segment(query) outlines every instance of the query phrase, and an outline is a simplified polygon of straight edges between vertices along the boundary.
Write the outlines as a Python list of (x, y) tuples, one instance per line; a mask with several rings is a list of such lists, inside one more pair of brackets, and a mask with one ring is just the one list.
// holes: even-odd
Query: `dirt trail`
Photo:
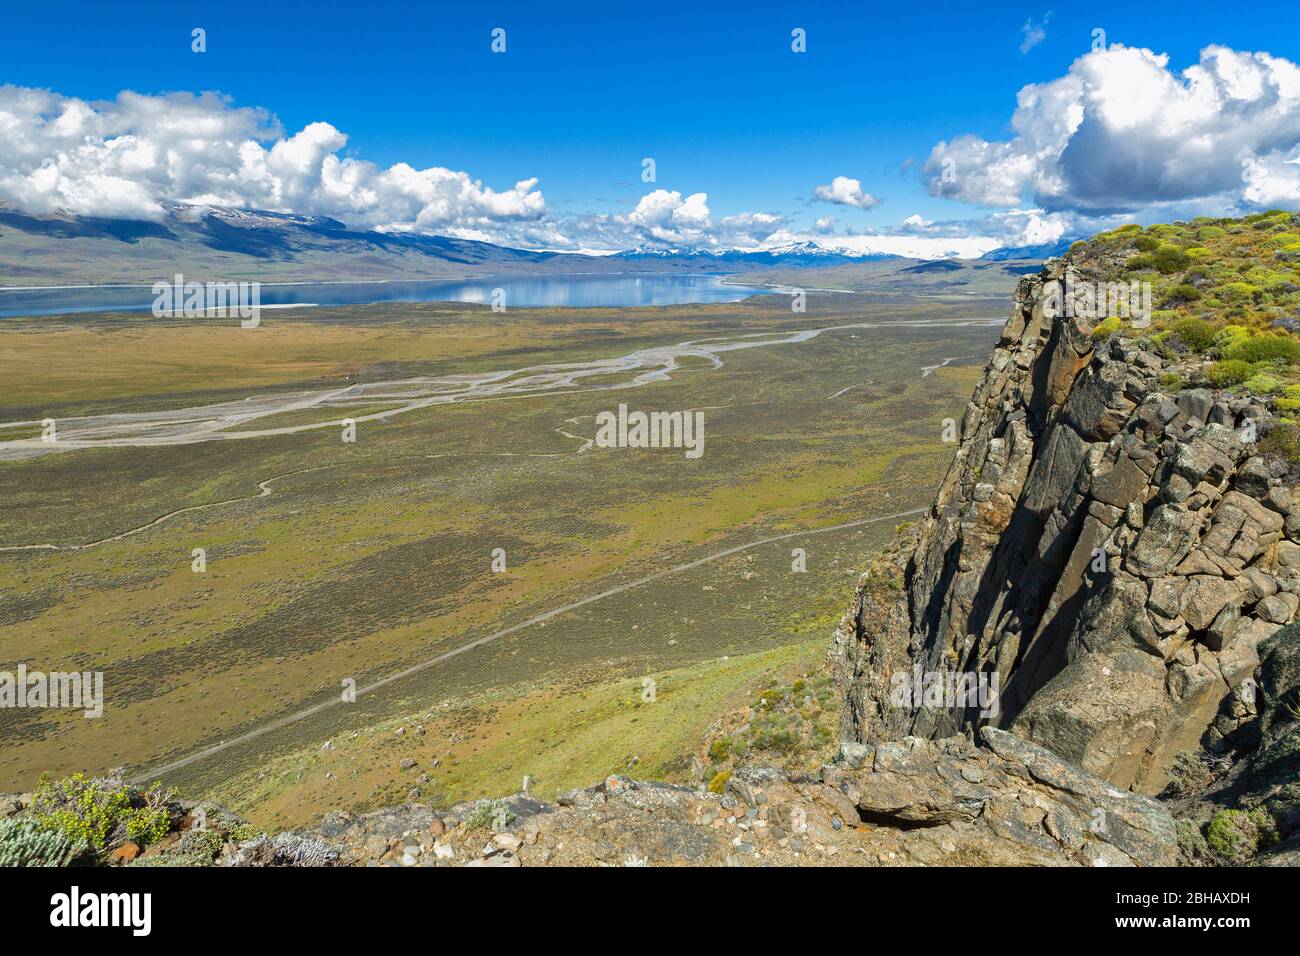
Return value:
[(272, 493), (270, 486), (273, 482), (296, 475), (339, 466), (335, 465), (324, 465), (294, 471), (274, 476), (258, 482), (259, 494), (228, 499), (177, 509), (164, 514), (147, 523), (118, 534), (80, 545), (59, 545), (46, 543), (0, 547), (0, 553), (31, 551), (82, 551), (104, 544), (121, 540), (144, 531), (177, 516), (235, 503), (254, 500), (268, 496)]
[[(674, 574), (680, 573), (760, 546), (794, 538), (805, 537), (914, 516), (928, 510), (922, 507), (908, 511), (847, 522), (832, 526), (783, 533), (727, 548), (700, 558), (664, 569), (604, 590), (537, 615), (469, 642), (356, 689), (356, 696), (372, 692), (394, 682), (419, 673), (448, 660), (517, 632), (577, 609)], [(341, 694), (273, 721), (246, 733), (161, 765), (155, 766), (134, 776), (132, 782), (143, 784), (158, 779), (164, 775), (344, 703)]]

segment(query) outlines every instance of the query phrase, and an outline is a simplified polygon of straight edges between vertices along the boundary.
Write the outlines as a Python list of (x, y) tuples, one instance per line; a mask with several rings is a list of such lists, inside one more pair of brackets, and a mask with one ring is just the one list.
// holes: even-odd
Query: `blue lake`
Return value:
[[(724, 283), (718, 275), (604, 274), (599, 275), (503, 276), (469, 280), (285, 284), (263, 284), (259, 293), (262, 306), (307, 305), (331, 306), (386, 302), (421, 302), (440, 301), (491, 304), (495, 289), (503, 289), (506, 308), (667, 306), (691, 303), (734, 302), (752, 295), (772, 293), (774, 289)], [(151, 311), (154, 297), (148, 286), (100, 286), (91, 288), (45, 289), (0, 289), (0, 318), (110, 311)]]

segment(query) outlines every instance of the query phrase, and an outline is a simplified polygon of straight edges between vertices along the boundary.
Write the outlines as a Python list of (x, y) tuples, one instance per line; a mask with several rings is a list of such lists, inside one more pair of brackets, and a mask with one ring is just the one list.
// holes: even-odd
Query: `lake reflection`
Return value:
[[(506, 308), (667, 306), (690, 303), (733, 302), (755, 294), (772, 293), (772, 289), (723, 283), (721, 276), (707, 275), (620, 274), (608, 275), (503, 276), (469, 280), (279, 285), (262, 285), (260, 302), (265, 306), (304, 304), (328, 306), (385, 302), (416, 302), (443, 301), (492, 304), (494, 290), (503, 289)], [(150, 311), (154, 300), (149, 287), (99, 287), (82, 289), (0, 290), (0, 317), (9, 317), (109, 311)]]

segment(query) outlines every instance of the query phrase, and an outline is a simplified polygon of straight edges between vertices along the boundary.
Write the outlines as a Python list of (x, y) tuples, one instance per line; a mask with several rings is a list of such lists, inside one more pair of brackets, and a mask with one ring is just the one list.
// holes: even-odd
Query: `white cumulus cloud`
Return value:
[(1300, 158), (1300, 67), (1285, 58), (1209, 45), (1202, 51), (1198, 63), (1178, 73), (1168, 69), (1168, 55), (1116, 44), (1078, 57), (1062, 78), (1021, 88), (1010, 124), (1014, 134), (1009, 140), (991, 142), (968, 133), (934, 146), (923, 172), (934, 195), (994, 206), (1032, 205), (1052, 210), (1074, 210), (1093, 215), (1178, 208), (1197, 203), (1219, 210), (1237, 203), (1294, 203), (1300, 200), (1296, 161)]
[(62, 212), (86, 216), (156, 219), (163, 215), (162, 201), (228, 206), (337, 217), (353, 226), (398, 231), (433, 231), (467, 236), (498, 222), (541, 218), (547, 209), (536, 178), (523, 179), (507, 190), (495, 191), (466, 173), (439, 167), (417, 169), (403, 162), (387, 167), (340, 156), (349, 139), (329, 123), (316, 121), (289, 136), (266, 110), (233, 107), (227, 99), (210, 93), (149, 96), (126, 91), (110, 102), (91, 102), (43, 90), (0, 86), (0, 200), (34, 214)]
[[(1067, 116), (1050, 129), (1050, 108), (1035, 105), (1039, 99), (1069, 106), (1081, 79), (1021, 98), (1028, 115), (1018, 138), (1005, 144), (971, 140), (962, 162), (975, 155), (985, 159), (980, 196), (1008, 207), (979, 219), (935, 223), (914, 215), (893, 229), (838, 232), (834, 216), (821, 216), (807, 232), (764, 210), (715, 216), (706, 193), (654, 188), (624, 210), (563, 217), (548, 209), (535, 177), (523, 178), (508, 188), (494, 189), (463, 171), (398, 162), (386, 167), (347, 156), (348, 135), (327, 122), (313, 122), (290, 132), (267, 110), (235, 106), (228, 98), (212, 93), (151, 95), (123, 92), (112, 101), (92, 102), (44, 90), (0, 85), (0, 202), (34, 214), (64, 213), (111, 218), (162, 219), (169, 203), (221, 206), (334, 217), (356, 228), (453, 236), (524, 248), (606, 253), (638, 246), (719, 251), (768, 249), (810, 240), (845, 250), (930, 256), (977, 255), (997, 246), (1051, 243), (1067, 232), (1067, 216), (1045, 203), (1019, 202), (1026, 183), (1066, 183), (1067, 177), (1023, 143), (1049, 141), (1052, 128), (1067, 141), (1055, 165), (1068, 170), (1069, 137), (1080, 125)], [(1294, 194), (1300, 182), (1300, 166), (1281, 156), (1259, 154), (1240, 187), (1254, 203)], [(839, 176), (813, 191), (817, 199), (867, 210), (880, 203), (855, 179)], [(1231, 88), (1257, 100), (1273, 87), (1249, 67), (1232, 74)], [(974, 175), (962, 188), (977, 189)]]
[(656, 189), (642, 197), (631, 211), (624, 214), (594, 214), (567, 220), (543, 220), (554, 229), (551, 240), (543, 245), (550, 249), (575, 249), (613, 251), (641, 246), (669, 249), (706, 249), (718, 251), (733, 248), (753, 248), (782, 225), (783, 217), (763, 212), (744, 212), (715, 219), (709, 208), (707, 193), (695, 193), (684, 196), (678, 191)]
[(813, 193), (814, 198), (826, 202), (868, 210), (877, 206), (881, 202), (876, 197), (863, 191), (860, 180), (836, 175), (830, 184), (819, 185), (814, 188)]

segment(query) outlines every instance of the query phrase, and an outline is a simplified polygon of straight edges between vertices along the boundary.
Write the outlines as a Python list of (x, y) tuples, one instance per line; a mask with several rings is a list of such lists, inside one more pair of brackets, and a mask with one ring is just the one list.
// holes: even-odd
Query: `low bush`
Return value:
[(1281, 396), (1276, 399), (1275, 404), (1278, 411), (1288, 415), (1293, 415), (1300, 411), (1300, 385), (1290, 385), (1285, 388)]
[(1161, 304), (1163, 308), (1171, 308), (1197, 301), (1202, 297), (1201, 291), (1189, 283), (1178, 283), (1167, 290)]
[(1226, 863), (1239, 865), (1247, 863), (1258, 851), (1276, 843), (1278, 838), (1276, 825), (1269, 813), (1262, 807), (1250, 811), (1236, 810), (1222, 810), (1215, 814), (1207, 828), (1206, 839), (1210, 849)]
[(1272, 376), (1265, 373), (1256, 373), (1242, 383), (1244, 388), (1253, 395), (1267, 396), (1277, 394), (1282, 388), (1282, 383)]
[(1215, 335), (1213, 343), (1214, 350), (1222, 356), (1231, 348), (1240, 342), (1248, 340), (1251, 334), (1250, 330), (1240, 325), (1227, 325), (1218, 331)]
[(1097, 342), (1104, 341), (1120, 331), (1122, 327), (1122, 322), (1117, 316), (1109, 316), (1096, 325), (1093, 329), (1091, 335), (1093, 340)]
[(1176, 373), (1168, 372), (1161, 375), (1159, 381), (1159, 387), (1162, 392), (1174, 394), (1183, 388), (1184, 383), (1181, 377)]
[(1262, 289), (1244, 281), (1234, 281), (1217, 286), (1214, 291), (1217, 298), (1226, 303), (1242, 303), (1254, 301), (1262, 294)]
[(115, 780), (89, 778), (82, 774), (77, 774), (54, 783), (44, 776), (34, 794), (31, 815), (41, 826), (63, 833), (71, 844), (80, 843), (99, 853), (129, 840), (143, 846), (158, 841), (169, 831), (174, 813), (168, 805), (172, 795), (156, 785), (144, 791)]
[(1248, 379), (1254, 372), (1253, 366), (1248, 362), (1237, 359), (1229, 359), (1214, 363), (1206, 370), (1206, 376), (1213, 386), (1217, 388), (1226, 388), (1240, 384)]
[(1240, 360), (1247, 362), (1281, 362), (1289, 365), (1300, 361), (1300, 342), (1290, 336), (1265, 334), (1252, 336), (1232, 342), (1222, 353), (1225, 358)]
[(1171, 326), (1172, 330), (1192, 351), (1203, 354), (1209, 350), (1214, 344), (1217, 330), (1211, 323), (1199, 318), (1185, 318), (1177, 321)]
[(760, 692), (755, 705), (759, 709), (770, 709), (781, 703), (784, 697), (784, 693), (779, 688), (767, 688)]
[(467, 829), (471, 830), (484, 828), (505, 829), (516, 820), (516, 816), (502, 800), (480, 800), (471, 806), (463, 818), (463, 822)]
[(1152, 264), (1161, 274), (1170, 274), (1184, 270), (1192, 263), (1190, 257), (1179, 247), (1169, 243), (1163, 243), (1151, 254)]
[(1300, 463), (1300, 428), (1293, 424), (1283, 422), (1273, 425), (1256, 446), (1261, 453), (1278, 457), (1290, 463)]
[(37, 821), (29, 818), (16, 818), (0, 821), (0, 867), (58, 867), (70, 865), (81, 857), (87, 849), (86, 843), (72, 840), (64, 831), (45, 827)]

